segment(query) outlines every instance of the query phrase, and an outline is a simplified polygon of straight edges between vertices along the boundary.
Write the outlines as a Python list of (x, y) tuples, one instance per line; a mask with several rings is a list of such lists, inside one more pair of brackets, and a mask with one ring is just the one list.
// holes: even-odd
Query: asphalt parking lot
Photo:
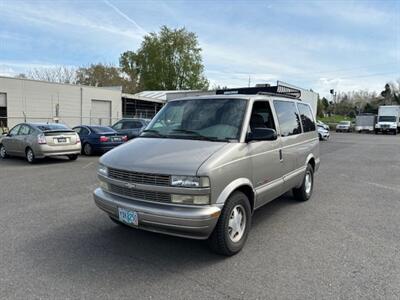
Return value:
[(22, 159), (9, 159), (0, 161), (0, 299), (48, 298), (53, 299), (75, 298), (184, 299), (267, 299), (376, 298), (399, 299), (400, 293), (400, 136), (391, 136), (359, 134), (333, 134), (330, 141), (321, 143), (321, 166), (317, 176), (313, 198), (305, 203), (298, 203), (288, 194), (270, 203), (255, 213), (249, 238), (242, 252), (230, 259), (210, 253), (205, 242), (171, 237), (117, 226), (93, 204), (91, 193), (97, 184), (96, 173), (97, 157), (80, 157), (76, 162), (60, 159), (49, 159), (30, 166)]

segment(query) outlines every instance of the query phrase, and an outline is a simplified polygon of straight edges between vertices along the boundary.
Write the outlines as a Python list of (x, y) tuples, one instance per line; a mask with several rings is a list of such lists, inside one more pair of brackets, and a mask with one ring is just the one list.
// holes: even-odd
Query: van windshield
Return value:
[(169, 138), (192, 139), (219, 141), (224, 141), (239, 140), (241, 130), (246, 108), (247, 101), (243, 99), (193, 99), (189, 100), (182, 100), (172, 101), (167, 104), (152, 121), (148, 127), (142, 132), (141, 137), (158, 137)]
[(394, 116), (379, 116), (379, 120), (377, 121), (382, 122), (396, 122), (396, 117)]

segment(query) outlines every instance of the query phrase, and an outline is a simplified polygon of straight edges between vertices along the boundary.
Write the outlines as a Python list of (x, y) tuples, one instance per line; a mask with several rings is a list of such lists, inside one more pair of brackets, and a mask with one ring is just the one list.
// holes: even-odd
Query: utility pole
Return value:
[(249, 88), (251, 84), (251, 79), (249, 74), (248, 85)]

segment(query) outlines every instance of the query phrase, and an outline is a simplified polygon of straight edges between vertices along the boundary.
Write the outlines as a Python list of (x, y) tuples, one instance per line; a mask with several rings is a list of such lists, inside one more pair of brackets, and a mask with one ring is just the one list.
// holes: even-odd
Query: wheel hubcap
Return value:
[(29, 162), (31, 162), (33, 159), (33, 154), (31, 150), (28, 150), (27, 157)]
[(305, 179), (305, 190), (308, 196), (308, 194), (310, 194), (312, 187), (312, 177), (310, 173), (311, 172), (307, 172)]
[(245, 231), (246, 225), (246, 216), (244, 207), (241, 205), (236, 205), (231, 212), (230, 219), (229, 217), (228, 230), (229, 236), (232, 242), (239, 242), (242, 237)]
[(89, 144), (88, 144), (86, 145), (85, 146), (85, 154), (89, 155), (91, 151), (91, 148)]

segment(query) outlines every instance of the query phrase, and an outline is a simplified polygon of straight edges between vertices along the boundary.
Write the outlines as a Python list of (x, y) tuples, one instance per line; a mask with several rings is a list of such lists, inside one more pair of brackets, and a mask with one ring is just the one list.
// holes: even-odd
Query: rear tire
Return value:
[(239, 252), (243, 247), (247, 239), (251, 224), (251, 206), (248, 197), (243, 193), (239, 191), (236, 191), (229, 197), (224, 206), (216, 226), (208, 241), (211, 249), (216, 253), (227, 256), (231, 256)]
[(26, 150), (26, 159), (28, 163), (32, 164), (36, 162), (36, 159), (34, 153), (32, 149), (28, 147)]
[(77, 160), (78, 156), (77, 154), (72, 154), (74, 155), (68, 155), (69, 160), (73, 161)]
[(312, 195), (314, 183), (314, 178), (313, 176), (314, 172), (313, 168), (309, 163), (307, 166), (305, 175), (302, 184), (300, 188), (295, 188), (292, 190), (295, 198), (300, 201), (306, 201), (310, 199)]
[(87, 156), (91, 156), (93, 154), (93, 150), (90, 144), (89, 143), (85, 143), (87, 144), (84, 144), (83, 149), (83, 153)]
[(9, 157), (7, 153), (4, 145), (2, 144), (0, 144), (0, 159), (5, 159)]

